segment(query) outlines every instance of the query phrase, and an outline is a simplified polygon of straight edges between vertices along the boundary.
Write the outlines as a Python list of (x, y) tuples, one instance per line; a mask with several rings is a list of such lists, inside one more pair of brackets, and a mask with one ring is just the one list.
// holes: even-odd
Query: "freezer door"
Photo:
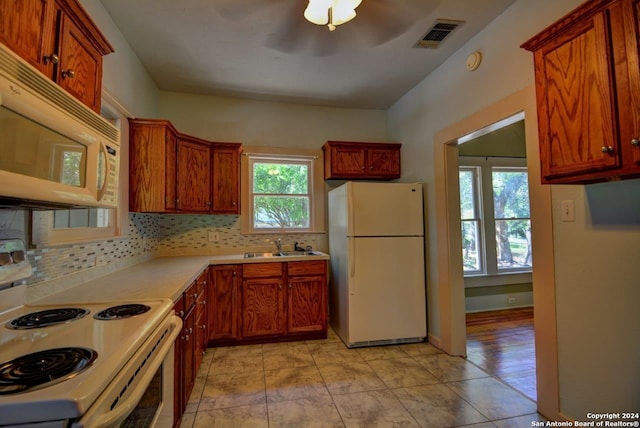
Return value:
[(426, 334), (426, 312), (423, 238), (417, 237), (402, 237), (396, 238), (348, 238), (349, 250), (349, 284), (348, 345), (364, 342), (397, 340), (415, 338), (424, 338)]
[(370, 183), (348, 182), (347, 187), (348, 219), (348, 236), (423, 236), (423, 209), (422, 186), (418, 183)]

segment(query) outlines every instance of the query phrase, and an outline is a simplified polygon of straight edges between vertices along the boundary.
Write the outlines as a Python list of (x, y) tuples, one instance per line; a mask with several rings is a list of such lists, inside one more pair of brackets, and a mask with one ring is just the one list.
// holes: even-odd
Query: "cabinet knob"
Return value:
[(185, 341), (189, 341), (190, 338), (188, 334), (186, 335), (185, 336)]
[(237, 274), (236, 271), (233, 271), (232, 274), (233, 277), (236, 277)]
[(640, 146), (640, 139), (636, 138), (635, 138), (631, 140), (631, 144), (632, 146), (636, 146), (636, 147)]
[(605, 153), (612, 153), (614, 150), (612, 146), (603, 146), (601, 149), (602, 152)]
[(50, 54), (52, 55), (47, 55), (43, 57), (44, 64), (47, 65), (48, 63), (57, 64), (59, 63), (59, 57), (55, 54)]
[(184, 316), (184, 311), (182, 310), (178, 312), (178, 316), (181, 318), (185, 317)]
[(71, 79), (75, 77), (75, 72), (71, 69), (67, 70), (62, 71), (61, 75), (64, 79), (65, 77)]
[(289, 290), (290, 289), (292, 288), (292, 284), (290, 282), (288, 285)]

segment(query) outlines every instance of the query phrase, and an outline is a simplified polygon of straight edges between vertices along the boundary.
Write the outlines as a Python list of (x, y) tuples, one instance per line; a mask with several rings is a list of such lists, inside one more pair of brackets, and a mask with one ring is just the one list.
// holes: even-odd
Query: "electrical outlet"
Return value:
[(514, 297), (509, 297), (508, 300), (508, 304), (510, 305), (514, 305), (516, 302), (516, 298)]
[(219, 240), (219, 232), (217, 231), (209, 231), (208, 236), (208, 241), (211, 242), (218, 242)]

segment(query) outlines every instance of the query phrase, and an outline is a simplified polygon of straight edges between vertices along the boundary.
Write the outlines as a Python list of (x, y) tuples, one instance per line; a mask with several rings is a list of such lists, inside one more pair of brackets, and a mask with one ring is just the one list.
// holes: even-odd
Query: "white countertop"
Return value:
[(320, 260), (328, 260), (330, 256), (322, 252), (317, 255), (307, 255), (265, 258), (244, 258), (243, 254), (212, 256), (195, 256), (161, 257), (127, 268), (46, 297), (34, 303), (41, 304), (60, 304), (102, 302), (115, 302), (163, 298), (168, 298), (176, 302), (187, 287), (210, 265), (276, 262), (286, 262)]

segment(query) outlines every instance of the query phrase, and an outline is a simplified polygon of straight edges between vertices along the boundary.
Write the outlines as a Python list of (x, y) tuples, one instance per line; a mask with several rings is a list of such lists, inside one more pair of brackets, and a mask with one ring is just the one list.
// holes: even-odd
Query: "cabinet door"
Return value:
[(630, 89), (629, 93), (631, 101), (627, 108), (629, 108), (631, 132), (631, 142), (623, 140), (623, 144), (627, 144), (631, 143), (633, 161), (636, 165), (640, 165), (640, 0), (628, 0), (625, 4), (626, 44), (628, 55), (628, 64), (630, 80)]
[(324, 331), (326, 328), (326, 315), (327, 311), (326, 304), (326, 280), (324, 276), (320, 275), (314, 276), (295, 276), (289, 277), (288, 292), (287, 321), (287, 333), (298, 333), (318, 331)]
[(214, 148), (212, 156), (212, 212), (223, 214), (239, 214), (239, 182), (240, 175), (239, 162), (239, 149), (221, 148)]
[(399, 178), (401, 174), (400, 167), (400, 149), (381, 149), (372, 147), (367, 150), (367, 156), (368, 174), (373, 177), (394, 178)]
[(208, 212), (210, 207), (210, 174), (211, 170), (210, 165), (210, 147), (207, 145), (186, 140), (178, 140), (178, 146), (177, 181), (178, 203), (177, 203), (179, 211), (198, 212)]
[(215, 266), (210, 269), (210, 278), (208, 290), (209, 312), (209, 340), (230, 339), (236, 339), (240, 338), (239, 331), (239, 271), (240, 267), (236, 265), (229, 265), (227, 266)]
[(129, 210), (133, 212), (164, 212), (166, 204), (171, 205), (167, 200), (166, 188), (173, 186), (174, 194), (172, 198), (175, 206), (175, 166), (173, 179), (169, 178), (169, 173), (156, 166), (166, 164), (170, 166), (172, 158), (175, 165), (175, 147), (171, 155), (167, 152), (170, 148), (170, 144), (165, 145), (165, 137), (168, 132), (164, 126), (138, 123), (132, 120), (130, 124), (130, 143), (129, 152), (130, 164), (129, 175), (130, 179), (129, 192)]
[(56, 80), (58, 84), (94, 111), (100, 114), (101, 87), (102, 73), (102, 56), (81, 31), (79, 27), (69, 18), (61, 13), (59, 40), (59, 53), (60, 61), (57, 68)]
[(183, 321), (183, 332), (182, 336), (183, 340), (182, 369), (181, 371), (183, 379), (183, 391), (182, 400), (183, 410), (185, 408), (194, 385), (195, 379), (195, 353), (196, 341), (194, 333), (196, 310), (191, 310), (187, 315)]
[(538, 104), (542, 177), (544, 182), (552, 182), (566, 176), (592, 173), (620, 167), (620, 152), (614, 90), (615, 77), (611, 65), (613, 60), (607, 11), (602, 11), (577, 22), (535, 53), (536, 83)]
[(284, 309), (284, 294), (282, 284), (282, 277), (276, 278), (266, 278), (244, 279), (242, 293), (242, 334), (244, 338), (248, 338), (260, 336), (283, 334), (285, 330)]
[(364, 147), (349, 145), (339, 145), (335, 146), (331, 146), (331, 176), (342, 177), (356, 176), (361, 177), (366, 171), (366, 151)]
[(167, 129), (165, 132), (165, 169), (164, 173), (165, 205), (165, 210), (171, 212), (177, 209), (176, 203), (177, 199), (177, 137), (174, 133)]
[(12, 49), (16, 53), (50, 78), (54, 75), (54, 64), (48, 60), (49, 56), (56, 53), (54, 49), (55, 13), (54, 0), (0, 0), (0, 42)]

